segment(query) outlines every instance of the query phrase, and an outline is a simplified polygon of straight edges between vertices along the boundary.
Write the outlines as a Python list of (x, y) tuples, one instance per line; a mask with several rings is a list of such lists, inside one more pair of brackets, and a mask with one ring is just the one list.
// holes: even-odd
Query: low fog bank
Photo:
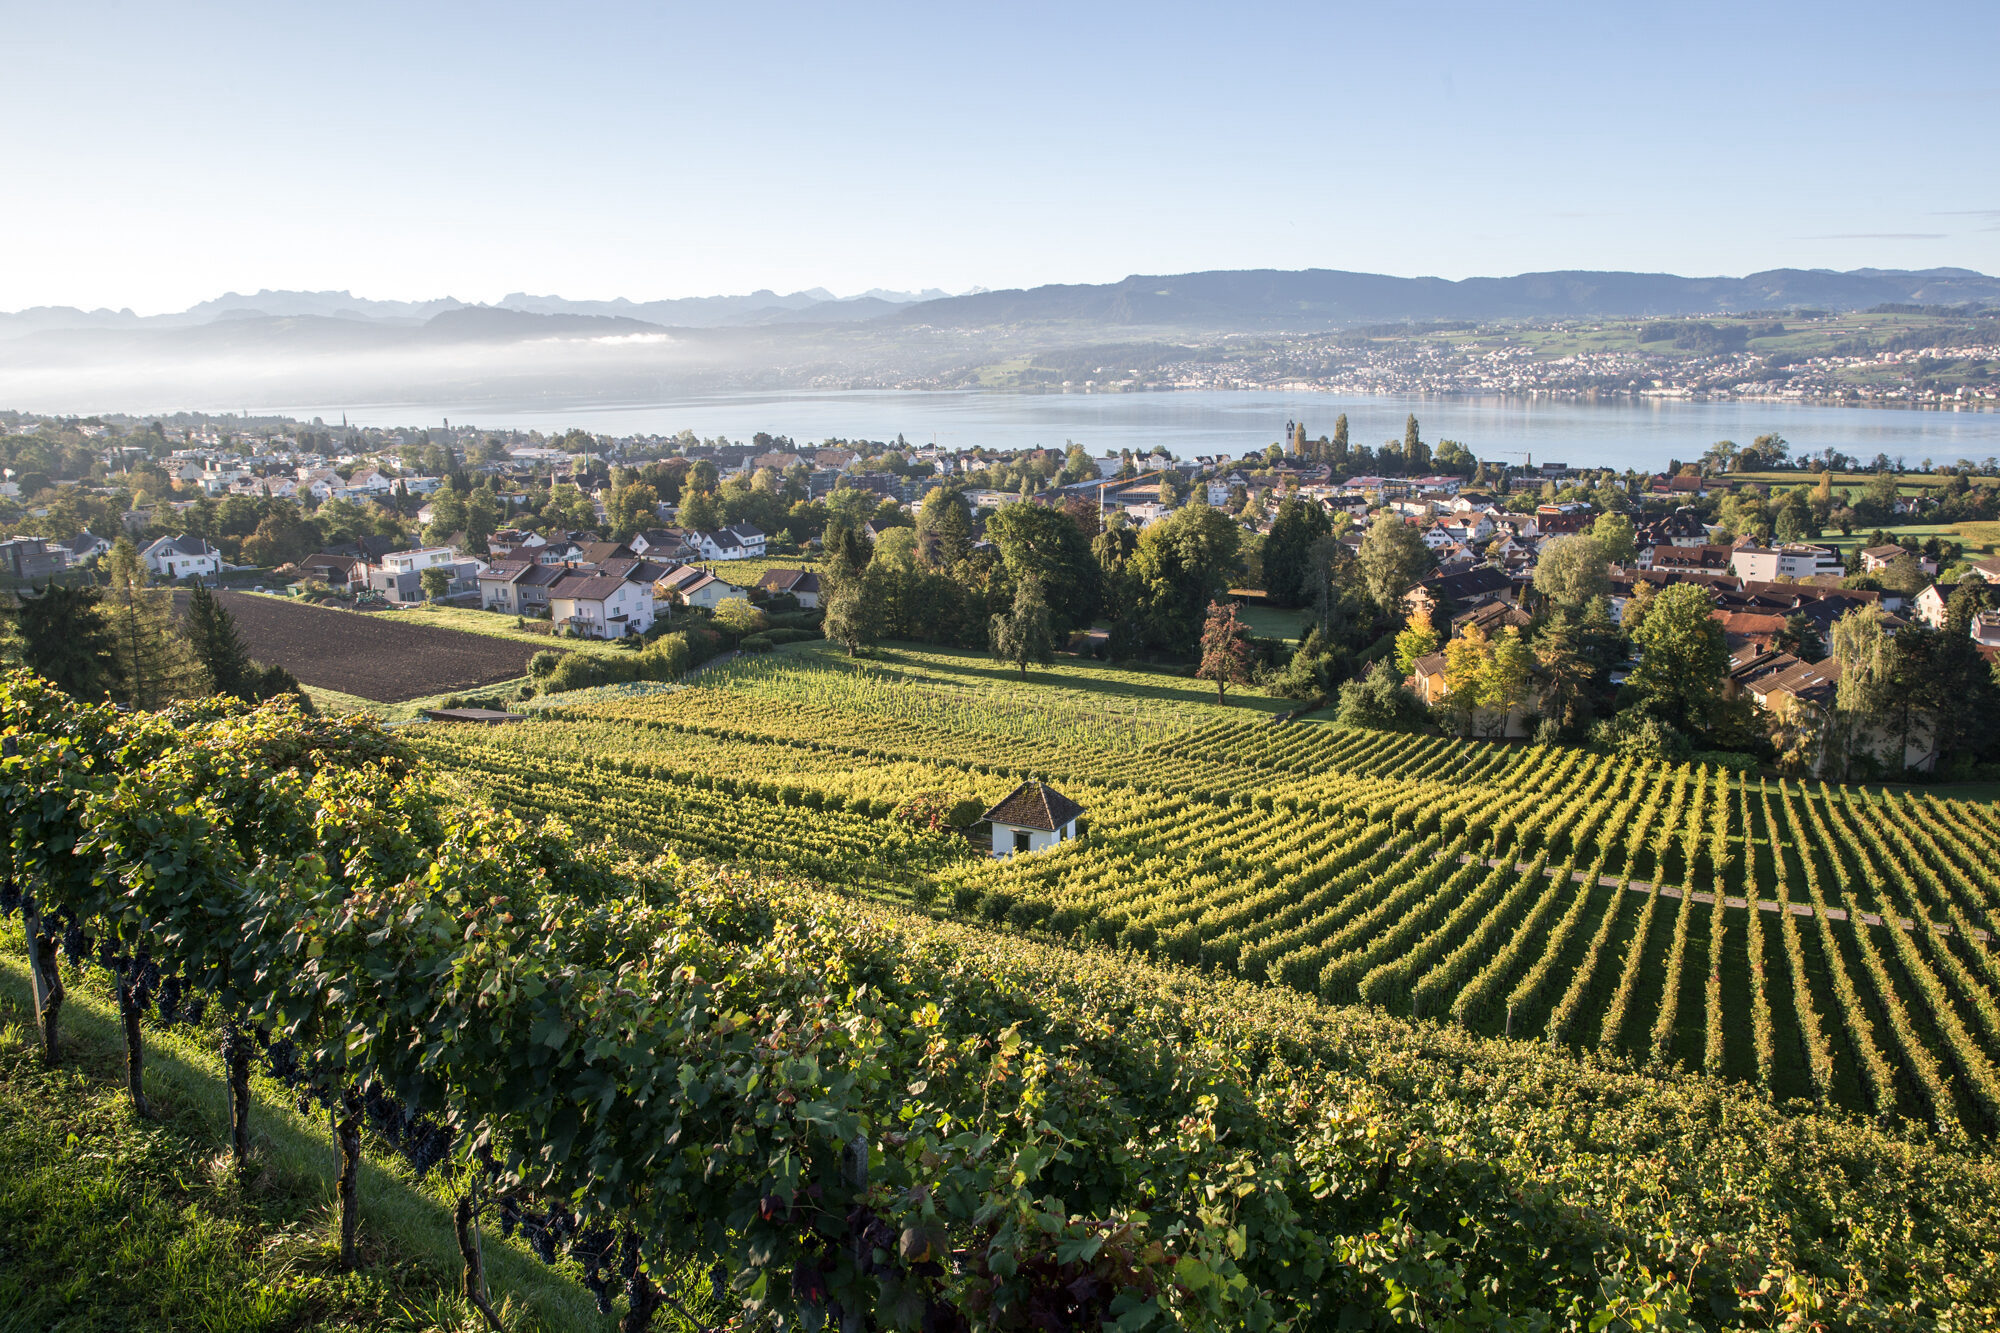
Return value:
[(626, 400), (729, 391), (858, 386), (879, 359), (860, 349), (833, 349), (803, 341), (793, 345), (652, 331), (593, 337), (552, 337), (500, 343), (472, 342), (288, 350), (256, 345), (195, 347), (137, 337), (27, 340), (0, 345), (0, 403), (25, 411), (62, 414), (269, 410), (303, 402), (437, 404), (515, 408), (540, 402)]

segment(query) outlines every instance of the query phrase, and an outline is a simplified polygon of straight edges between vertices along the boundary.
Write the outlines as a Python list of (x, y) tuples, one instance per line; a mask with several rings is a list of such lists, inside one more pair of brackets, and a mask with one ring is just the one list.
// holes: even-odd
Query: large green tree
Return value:
[(1590, 535), (1598, 544), (1606, 560), (1614, 564), (1627, 565), (1634, 560), (1636, 553), (1635, 528), (1630, 518), (1622, 513), (1602, 513), (1594, 522)]
[(1401, 613), (1403, 595), (1434, 568), (1434, 556), (1424, 544), (1416, 529), (1393, 514), (1383, 514), (1376, 517), (1364, 534), (1358, 556), (1359, 573), (1369, 597), (1384, 616), (1394, 617)]
[(926, 495), (920, 506), (916, 522), (919, 555), (933, 568), (949, 568), (965, 556), (971, 548), (974, 532), (970, 508), (962, 492), (956, 488), (934, 487)]
[(1404, 465), (1411, 474), (1427, 473), (1430, 465), (1430, 448), (1421, 438), (1418, 420), (1413, 414), (1409, 414), (1406, 421), (1402, 448)]
[(685, 493), (677, 515), (677, 524), (687, 531), (712, 531), (721, 526), (724, 516), (721, 502), (713, 491), (690, 491)]
[(1653, 714), (1690, 735), (1708, 727), (1721, 692), (1729, 658), (1721, 625), (1713, 618), (1713, 604), (1705, 587), (1694, 584), (1674, 584), (1660, 590), (1633, 638), (1641, 657), (1628, 681)]
[(1224, 595), (1243, 569), (1239, 526), (1220, 510), (1196, 502), (1141, 530), (1131, 561), (1145, 612), (1148, 636), (1155, 646), (1177, 654), (1192, 654), (1209, 603)]
[(1039, 579), (1031, 575), (1019, 579), (1010, 613), (992, 615), (990, 625), (990, 647), (996, 658), (1015, 664), (1025, 680), (1029, 661), (1047, 665), (1053, 661), (1055, 634), (1051, 624), (1051, 610), (1043, 595)]
[(1330, 534), (1331, 526), (1324, 507), (1316, 501), (1289, 494), (1279, 506), (1263, 546), (1264, 589), (1269, 599), (1288, 608), (1301, 605), (1309, 594), (1310, 557), (1313, 545), (1317, 540)]
[(1061, 510), (1035, 503), (1015, 503), (1000, 510), (987, 520), (987, 537), (997, 545), (1009, 581), (1035, 580), (1046, 602), (1056, 631), (1063, 632), (1090, 624), (1098, 608), (1099, 573), (1089, 542), (1073, 520)]
[(1573, 615), (1578, 614), (1595, 598), (1607, 595), (1610, 587), (1607, 556), (1595, 536), (1577, 534), (1558, 537), (1542, 548), (1537, 559), (1534, 580), (1535, 588), (1554, 608)]

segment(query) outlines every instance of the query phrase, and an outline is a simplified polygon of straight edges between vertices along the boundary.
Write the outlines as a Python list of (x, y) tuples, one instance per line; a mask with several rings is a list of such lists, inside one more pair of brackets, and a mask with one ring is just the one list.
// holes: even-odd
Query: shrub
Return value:
[(777, 645), (814, 640), (822, 636), (812, 630), (775, 627), (763, 632), (762, 637)]
[(551, 649), (537, 651), (529, 660), (527, 666), (528, 674), (538, 681), (548, 679), (566, 655)]
[(744, 638), (739, 645), (744, 652), (753, 653), (763, 653), (773, 651), (776, 645), (771, 638), (762, 634), (754, 634)]
[(574, 653), (563, 657), (554, 669), (540, 682), (544, 693), (556, 693), (602, 685), (627, 682), (638, 679), (643, 655), (600, 657)]
[(674, 632), (662, 636), (651, 643), (638, 656), (639, 679), (654, 681), (671, 681), (682, 675), (692, 666), (694, 657), (688, 635), (683, 632)]
[(738, 598), (730, 598), (722, 602), (714, 609), (714, 622), (733, 635), (740, 636), (756, 634), (766, 628), (769, 622), (764, 613), (745, 600)]

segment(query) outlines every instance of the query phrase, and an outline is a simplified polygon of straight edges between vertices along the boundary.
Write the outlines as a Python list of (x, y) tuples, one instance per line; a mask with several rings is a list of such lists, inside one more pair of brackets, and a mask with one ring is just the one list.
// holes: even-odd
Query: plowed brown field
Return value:
[[(387, 703), (482, 686), (524, 675), (527, 661), (539, 648), (490, 637), (415, 623), (390, 612), (363, 613), (316, 606), (248, 593), (219, 591), (214, 594), (231, 615), (252, 658), (285, 667), (304, 684)], [(185, 593), (176, 597), (178, 607), (185, 606)]]

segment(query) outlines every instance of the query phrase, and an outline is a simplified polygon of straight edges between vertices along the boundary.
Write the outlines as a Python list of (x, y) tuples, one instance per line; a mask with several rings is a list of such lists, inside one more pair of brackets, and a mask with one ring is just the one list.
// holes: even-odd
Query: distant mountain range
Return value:
[(262, 291), (248, 296), (232, 293), (168, 315), (46, 306), (0, 315), (0, 340), (50, 341), (75, 352), (84, 346), (246, 350), (266, 341), (305, 349), (604, 336), (676, 330), (762, 329), (777, 337), (788, 326), (825, 331), (848, 325), (891, 340), (920, 336), (924, 329), (1038, 330), (1059, 338), (1067, 331), (1305, 332), (1395, 322), (1657, 316), (1810, 308), (1851, 311), (1886, 303), (2000, 305), (2000, 280), (1962, 268), (1914, 271), (1777, 269), (1736, 278), (1602, 271), (1566, 271), (1453, 281), (1324, 270), (1227, 270), (1163, 276), (1134, 275), (1117, 282), (964, 293), (873, 291), (842, 299), (823, 289), (651, 301), (584, 301), (516, 292), (490, 306), (449, 299), (383, 302), (335, 292)]
[(356, 297), (345, 291), (308, 292), (263, 290), (251, 295), (229, 293), (178, 312), (143, 317), (126, 310), (38, 307), (0, 315), (0, 339), (52, 330), (97, 329), (127, 330), (191, 328), (223, 320), (332, 319), (371, 324), (414, 327), (447, 313), (468, 309), (510, 310), (540, 315), (595, 316), (640, 321), (650, 325), (695, 328), (746, 326), (791, 322), (821, 324), (860, 321), (891, 313), (903, 305), (947, 297), (944, 291), (899, 292), (878, 289), (845, 299), (817, 288), (783, 295), (765, 289), (745, 295), (634, 302), (622, 298), (606, 301), (573, 301), (558, 297), (513, 293), (489, 308), (446, 297), (427, 301), (385, 301)]
[(1699, 278), (1623, 272), (1571, 271), (1459, 280), (1396, 277), (1331, 270), (1238, 270), (1163, 276), (1133, 276), (1109, 285), (1060, 285), (965, 295), (906, 305), (888, 318), (900, 324), (951, 327), (1068, 323), (1096, 325), (1299, 331), (1386, 322), (1676, 315), (1810, 307), (1852, 311), (1886, 303), (2000, 303), (2000, 280), (1968, 270), (1948, 268), (1917, 271), (1779, 269), (1738, 277)]

